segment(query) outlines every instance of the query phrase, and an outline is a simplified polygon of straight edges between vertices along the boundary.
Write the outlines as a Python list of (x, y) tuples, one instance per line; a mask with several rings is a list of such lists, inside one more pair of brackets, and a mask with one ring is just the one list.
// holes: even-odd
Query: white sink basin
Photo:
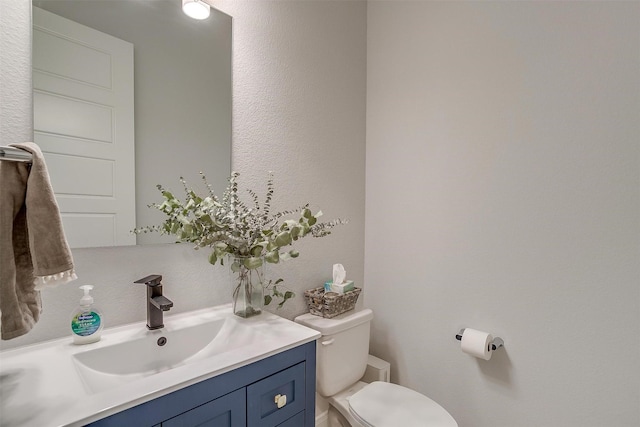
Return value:
[(103, 338), (98, 347), (72, 354), (72, 359), (79, 374), (89, 392), (100, 392), (131, 381), (189, 364), (251, 343), (252, 329), (246, 324), (235, 322), (231, 316), (195, 321), (188, 319), (166, 320), (164, 328), (151, 331), (141, 328), (133, 336), (119, 337), (113, 335)]
[(84, 352), (73, 355), (74, 361), (87, 368), (107, 374), (118, 375), (123, 375), (153, 373), (169, 369), (183, 363), (189, 358), (197, 355), (213, 342), (224, 324), (224, 319), (216, 319), (209, 322), (179, 329), (169, 331), (159, 330), (150, 333), (145, 337)]

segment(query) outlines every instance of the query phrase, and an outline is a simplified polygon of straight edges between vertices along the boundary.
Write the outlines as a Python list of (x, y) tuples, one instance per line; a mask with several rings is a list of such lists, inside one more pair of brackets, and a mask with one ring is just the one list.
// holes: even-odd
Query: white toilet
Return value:
[(298, 316), (295, 321), (320, 332), (323, 336), (318, 340), (317, 353), (317, 392), (329, 400), (329, 427), (457, 427), (457, 423), (449, 413), (435, 402), (422, 394), (402, 386), (386, 382), (376, 381), (368, 384), (360, 380), (365, 372), (368, 360), (370, 325), (373, 315), (370, 309), (355, 312), (351, 312), (329, 319), (309, 314)]

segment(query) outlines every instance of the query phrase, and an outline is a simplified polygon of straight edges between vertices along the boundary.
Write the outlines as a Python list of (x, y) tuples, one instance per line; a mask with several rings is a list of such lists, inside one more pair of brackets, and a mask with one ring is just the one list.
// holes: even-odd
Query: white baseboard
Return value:
[(328, 427), (328, 411), (326, 410), (324, 411), (316, 414), (315, 421), (315, 427)]

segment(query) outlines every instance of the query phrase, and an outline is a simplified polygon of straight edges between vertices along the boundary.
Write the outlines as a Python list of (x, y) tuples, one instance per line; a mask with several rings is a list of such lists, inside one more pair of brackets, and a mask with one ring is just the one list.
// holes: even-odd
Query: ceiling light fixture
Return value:
[(188, 16), (194, 19), (201, 20), (208, 18), (210, 14), (210, 5), (202, 0), (182, 0), (182, 8), (184, 13)]

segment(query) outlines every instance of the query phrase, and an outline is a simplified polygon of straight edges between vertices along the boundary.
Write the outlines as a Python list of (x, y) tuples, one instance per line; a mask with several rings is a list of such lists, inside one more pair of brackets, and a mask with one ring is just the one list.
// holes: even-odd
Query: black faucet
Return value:
[(164, 296), (163, 295), (161, 280), (162, 280), (162, 275), (150, 275), (134, 282), (147, 285), (147, 328), (151, 330), (158, 329), (164, 327), (163, 320), (163, 312), (168, 310), (173, 306), (173, 302)]

